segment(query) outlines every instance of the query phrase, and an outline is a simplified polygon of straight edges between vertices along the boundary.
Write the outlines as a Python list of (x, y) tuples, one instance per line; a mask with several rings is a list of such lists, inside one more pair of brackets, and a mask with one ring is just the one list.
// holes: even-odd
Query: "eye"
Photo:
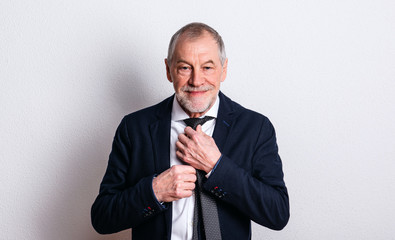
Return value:
[(210, 65), (206, 66), (208, 65), (204, 66), (203, 65), (202, 69), (206, 74), (211, 73), (214, 71), (214, 66)]
[(182, 66), (179, 66), (178, 69), (180, 71), (189, 71), (191, 68), (188, 66), (184, 66), (186, 65)]
[(179, 74), (184, 75), (188, 75), (190, 74), (192, 70), (190, 66), (186, 65), (180, 65), (182, 66), (178, 66), (177, 70)]

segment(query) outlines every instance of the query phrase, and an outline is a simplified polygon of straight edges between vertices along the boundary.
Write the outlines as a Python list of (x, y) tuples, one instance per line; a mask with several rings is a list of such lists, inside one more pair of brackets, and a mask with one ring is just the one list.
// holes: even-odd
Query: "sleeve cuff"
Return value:
[(215, 170), (222, 158), (222, 155), (221, 155), (217, 162), (211, 171), (204, 176), (207, 178), (211, 177), (210, 176)]

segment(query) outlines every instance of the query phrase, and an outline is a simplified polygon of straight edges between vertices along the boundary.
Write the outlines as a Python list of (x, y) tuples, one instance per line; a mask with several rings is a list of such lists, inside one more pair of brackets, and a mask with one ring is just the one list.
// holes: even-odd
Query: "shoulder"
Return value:
[(265, 142), (269, 140), (276, 140), (274, 125), (270, 122), (269, 118), (262, 114), (253, 110), (244, 107), (228, 98), (225, 96), (224, 100), (225, 108), (231, 109), (228, 114), (228, 117), (225, 116), (227, 112), (222, 111), (223, 115), (222, 116), (221, 122), (229, 120), (228, 124), (231, 128), (232, 135), (235, 139), (244, 138), (247, 136), (249, 140), (259, 142)]
[(266, 122), (270, 122), (268, 118), (264, 115), (260, 113), (253, 110), (247, 108), (234, 101), (222, 93), (220, 93), (220, 98), (221, 100), (220, 105), (222, 108), (222, 114), (224, 114), (227, 112), (232, 115), (235, 120), (245, 122), (251, 123), (262, 122), (260, 123)]
[(148, 125), (160, 119), (170, 116), (171, 112), (172, 104), (174, 95), (172, 96), (167, 98), (159, 103), (142, 109), (124, 116), (123, 120), (121, 121), (123, 122), (127, 125), (133, 124), (134, 125)]

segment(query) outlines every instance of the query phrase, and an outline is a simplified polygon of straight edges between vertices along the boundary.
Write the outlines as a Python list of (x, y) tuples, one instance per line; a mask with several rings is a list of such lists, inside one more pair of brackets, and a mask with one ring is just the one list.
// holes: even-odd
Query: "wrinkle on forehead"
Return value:
[(192, 39), (182, 36), (177, 43), (174, 54), (176, 63), (183, 62), (190, 64), (193, 62), (197, 63), (201, 61), (204, 63), (208, 63), (209, 62), (215, 64), (217, 61), (220, 62), (220, 59), (218, 53), (218, 46), (216, 42), (209, 33), (205, 33), (199, 37)]

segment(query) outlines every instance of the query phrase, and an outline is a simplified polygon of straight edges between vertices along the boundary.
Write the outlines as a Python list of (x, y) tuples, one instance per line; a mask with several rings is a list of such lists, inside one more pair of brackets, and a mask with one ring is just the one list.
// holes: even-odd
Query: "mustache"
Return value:
[(202, 86), (198, 87), (186, 86), (182, 86), (180, 90), (184, 92), (200, 91), (206, 91), (214, 89), (214, 87), (212, 86)]

